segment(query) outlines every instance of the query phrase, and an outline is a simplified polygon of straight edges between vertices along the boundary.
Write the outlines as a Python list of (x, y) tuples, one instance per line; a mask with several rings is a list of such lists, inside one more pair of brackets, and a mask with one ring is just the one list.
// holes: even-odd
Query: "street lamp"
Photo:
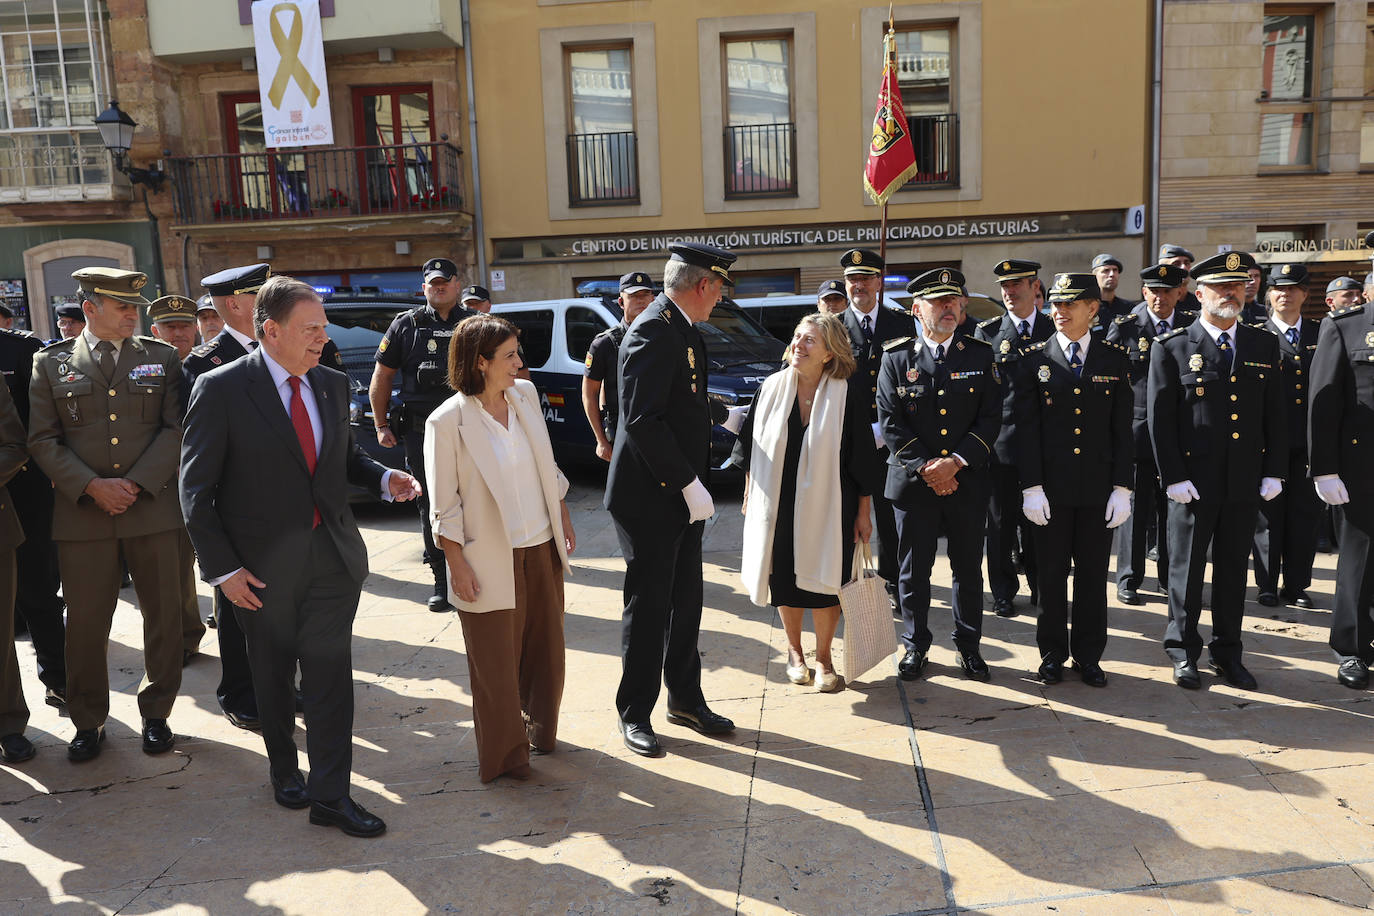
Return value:
[(116, 168), (128, 177), (132, 184), (143, 184), (157, 192), (166, 176), (161, 168), (140, 169), (132, 167), (124, 160), (131, 145), (134, 131), (137, 125), (130, 116), (119, 108), (117, 101), (112, 100), (107, 109), (93, 120), (102, 138), (102, 143), (111, 154)]

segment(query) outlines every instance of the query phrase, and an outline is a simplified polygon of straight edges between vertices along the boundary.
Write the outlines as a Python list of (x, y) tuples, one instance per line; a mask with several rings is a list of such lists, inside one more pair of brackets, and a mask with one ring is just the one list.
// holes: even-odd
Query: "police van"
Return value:
[[(587, 351), (594, 336), (619, 323), (623, 317), (617, 302), (607, 296), (493, 304), (491, 313), (507, 319), (520, 329), (524, 361), (540, 394), (541, 405), (554, 448), (562, 459), (594, 459), (596, 440), (584, 412), (581, 399), (581, 387)], [(784, 345), (735, 306), (724, 301), (716, 306), (707, 322), (698, 323), (708, 355), (708, 398), (727, 407), (749, 404), (764, 378), (780, 369)], [(735, 436), (717, 425), (712, 431), (711, 459), (714, 467), (724, 466), (734, 445)]]

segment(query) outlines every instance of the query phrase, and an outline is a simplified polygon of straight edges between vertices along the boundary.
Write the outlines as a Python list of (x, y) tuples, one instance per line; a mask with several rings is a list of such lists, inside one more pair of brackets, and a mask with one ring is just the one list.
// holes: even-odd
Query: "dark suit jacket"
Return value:
[(1029, 341), (1022, 341), (1017, 328), (1019, 321), (1008, 312), (1001, 317), (989, 319), (980, 323), (975, 333), (978, 338), (991, 344), (1003, 383), (1000, 431), (994, 446), (995, 456), (999, 462), (1010, 465), (1015, 463), (1016, 457), (1013, 441), (1016, 424), (1014, 408), (1014, 367), (1027, 343), (1037, 343), (1047, 339), (1055, 333), (1053, 322), (1043, 314), (1036, 312), (1032, 314)]
[[(192, 391), (182, 446), (181, 502), (185, 521), (205, 579), (212, 580), (244, 567), (269, 585), (267, 591), (293, 583), (309, 550), (315, 507), (353, 579), (360, 583), (368, 573), (367, 551), (348, 503), (349, 483), (377, 489), (386, 469), (357, 448), (348, 419), (349, 402), (347, 377), (320, 365), (305, 375), (314, 391), (323, 428), (320, 452), (313, 477), (309, 474), (299, 441), (260, 351), (201, 376)], [(293, 600), (278, 593), (277, 600)]]
[(849, 334), (853, 354), (857, 364), (856, 370), (850, 379), (850, 385), (862, 392), (870, 424), (878, 420), (878, 377), (882, 363), (885, 343), (898, 338), (911, 337), (915, 334), (915, 324), (911, 316), (880, 304), (874, 308), (874, 331), (871, 344), (865, 342), (860, 320), (851, 308), (846, 308), (841, 317)]
[[(1148, 421), (1148, 375), (1151, 347), (1157, 335), (1156, 329), (1158, 321), (1142, 302), (1129, 314), (1116, 319), (1107, 330), (1105, 339), (1124, 348), (1129, 359), (1131, 383), (1133, 391), (1133, 426), (1137, 460), (1153, 459), (1153, 448), (1149, 438)], [(1170, 330), (1185, 327), (1195, 320), (1197, 314), (1176, 308), (1170, 316)]]
[(1022, 487), (1042, 486), (1051, 505), (1103, 506), (1113, 486), (1132, 487), (1134, 478), (1134, 450), (1131, 426), (1131, 395), (1127, 357), (1121, 346), (1098, 339), (1090, 340), (1080, 376), (1076, 378), (1056, 338), (1027, 347), (1015, 365), (1016, 456)]
[[(193, 349), (182, 365), (188, 394), (198, 376), (245, 356), (249, 353), (226, 328), (212, 340)], [(320, 365), (344, 372), (342, 357), (333, 341), (329, 339), (321, 352)]]
[(1289, 421), (1289, 450), (1305, 456), (1307, 450), (1307, 425), (1312, 362), (1316, 351), (1321, 323), (1304, 317), (1299, 328), (1299, 340), (1296, 347), (1289, 342), (1286, 335), (1271, 319), (1266, 319), (1262, 327), (1275, 335), (1279, 344), (1283, 383), (1283, 400)]
[(1191, 480), (1203, 499), (1236, 502), (1257, 502), (1261, 477), (1285, 478), (1288, 466), (1288, 427), (1283, 408), (1278, 343), (1271, 334), (1238, 322), (1232, 327), (1236, 361), (1228, 373), (1220, 352), (1200, 320), (1158, 338), (1153, 346), (1149, 374), (1149, 429), (1163, 486)]
[(1311, 397), (1308, 423), (1309, 465), (1312, 477), (1339, 473), (1353, 500), (1361, 500), (1366, 507), (1374, 496), (1374, 474), (1369, 473), (1374, 464), (1374, 310), (1366, 304), (1333, 311), (1320, 325), (1317, 348), (1311, 370)]

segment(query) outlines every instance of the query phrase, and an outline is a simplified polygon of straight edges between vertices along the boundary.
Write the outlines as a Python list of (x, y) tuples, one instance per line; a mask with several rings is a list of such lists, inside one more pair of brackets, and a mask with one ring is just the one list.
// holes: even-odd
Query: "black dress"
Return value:
[[(876, 492), (882, 486), (884, 469), (873, 444), (872, 432), (867, 422), (863, 392), (848, 386), (844, 425), (840, 438), (840, 478), (837, 482), (841, 491), (841, 527), (833, 536), (837, 538), (842, 558), (842, 581), (848, 581), (852, 573), (853, 531), (860, 498)], [(821, 594), (800, 589), (796, 583), (793, 537), (798, 468), (806, 427), (802, 422), (799, 401), (794, 398), (790, 411), (775, 525), (769, 582), (772, 605), (805, 608), (823, 608), (838, 605), (838, 596)], [(734, 463), (748, 470), (752, 450), (753, 410), (751, 405), (733, 453)]]

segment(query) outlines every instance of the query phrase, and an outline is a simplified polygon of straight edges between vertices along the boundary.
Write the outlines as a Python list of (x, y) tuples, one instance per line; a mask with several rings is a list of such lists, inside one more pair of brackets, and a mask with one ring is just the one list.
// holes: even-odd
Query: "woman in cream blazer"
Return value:
[(564, 677), (563, 580), (576, 539), (564, 498), (569, 484), (555, 463), (535, 386), (516, 377), (521, 368), (515, 327), (500, 317), (478, 314), (458, 324), (450, 344), (448, 380), (457, 393), (431, 414), (427, 423), (424, 456), (431, 492), (431, 525), (436, 542), (443, 547), (449, 567), (450, 601), (458, 608), (469, 666), (480, 779), (485, 783), (503, 775), (528, 778), (530, 752), (554, 751)]

